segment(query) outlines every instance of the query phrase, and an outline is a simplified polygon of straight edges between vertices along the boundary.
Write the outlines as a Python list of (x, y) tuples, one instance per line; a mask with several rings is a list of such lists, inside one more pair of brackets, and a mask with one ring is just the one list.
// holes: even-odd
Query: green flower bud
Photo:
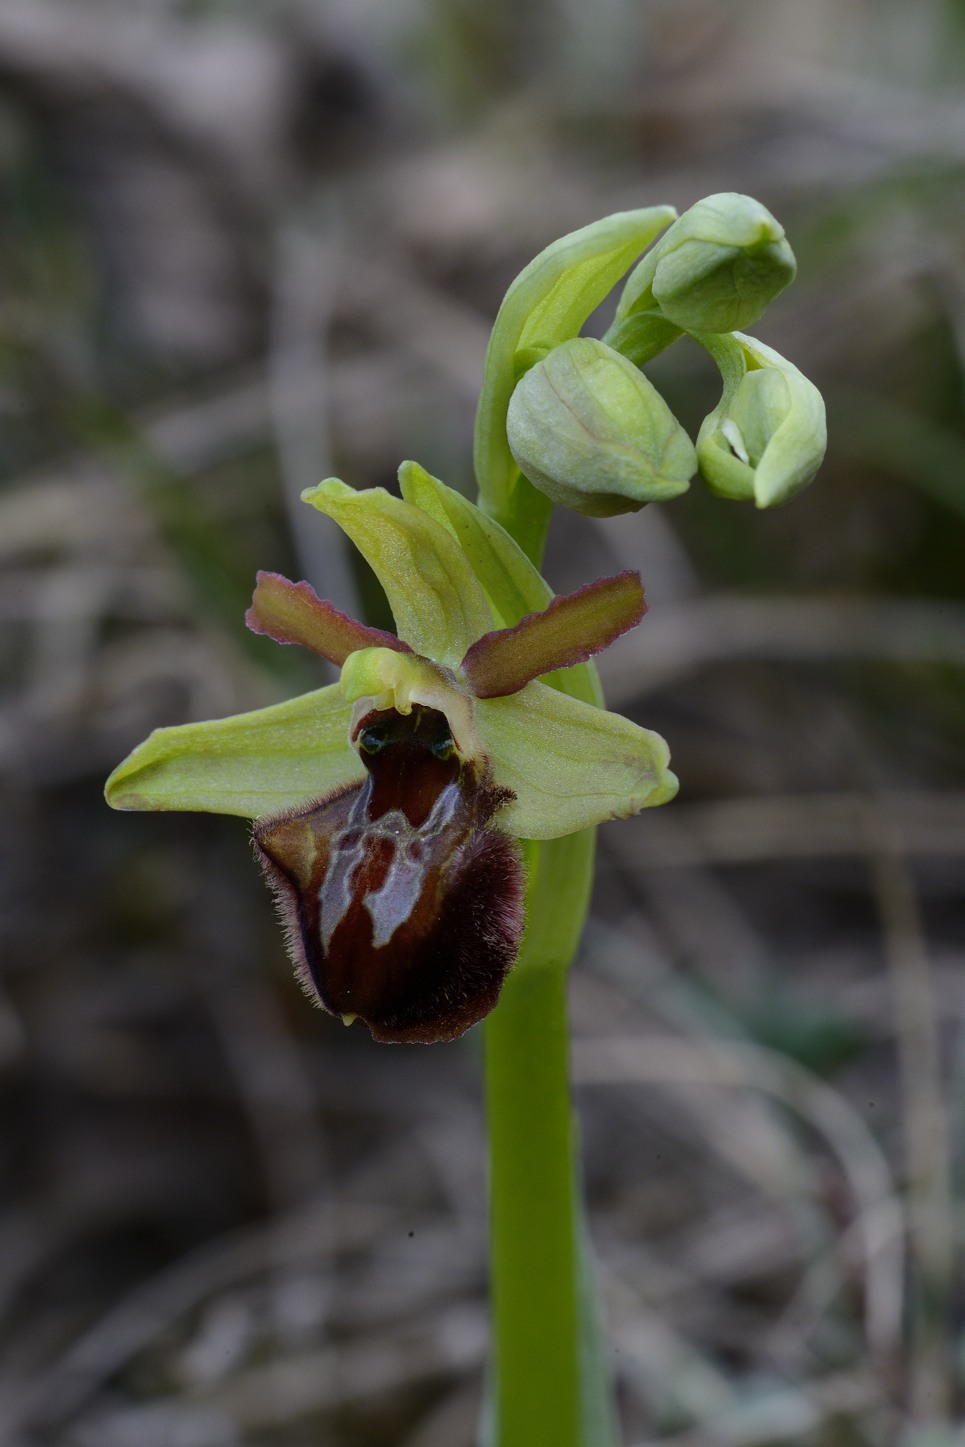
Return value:
[(820, 393), (801, 372), (772, 349), (740, 332), (729, 336), (705, 335), (697, 338), (718, 362), (725, 386), (719, 405), (703, 422), (696, 443), (701, 475), (714, 492), (733, 499), (753, 499), (760, 508), (781, 504), (812, 480), (824, 457), (826, 446), (825, 408)]
[(670, 228), (630, 277), (617, 312), (616, 326), (634, 314), (658, 308), (664, 318), (686, 331), (725, 332), (750, 326), (762, 316), (769, 303), (794, 279), (797, 264), (782, 227), (766, 208), (752, 198), (736, 193), (720, 193), (697, 202)]
[(604, 516), (638, 510), (648, 502), (665, 500), (686, 490), (698, 464), (693, 444), (650, 381), (620, 354), (596, 339), (576, 338), (561, 343), (524, 375), (513, 392), (507, 415), (507, 436), (512, 453), (524, 476), (550, 499), (585, 515)]

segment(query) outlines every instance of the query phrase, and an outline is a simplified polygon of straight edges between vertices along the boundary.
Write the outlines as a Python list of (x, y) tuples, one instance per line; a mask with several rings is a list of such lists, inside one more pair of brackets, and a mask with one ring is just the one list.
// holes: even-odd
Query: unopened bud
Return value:
[(735, 193), (720, 193), (699, 201), (678, 219), (632, 273), (617, 311), (614, 331), (631, 316), (656, 308), (672, 324), (688, 331), (723, 332), (745, 328), (760, 319), (769, 303), (794, 279), (797, 264), (782, 227), (765, 207), (751, 197)]
[(576, 337), (557, 346), (522, 377), (513, 394), (507, 415), (507, 434), (512, 453), (524, 476), (553, 501), (592, 517), (639, 510), (647, 502), (665, 500), (686, 490), (698, 464), (693, 444), (651, 382), (625, 358), (599, 340)]
[(739, 333), (732, 336), (704, 336), (699, 338), (721, 367), (725, 388), (719, 405), (704, 421), (696, 442), (701, 475), (714, 492), (730, 498), (754, 500), (759, 508), (782, 504), (814, 478), (826, 450), (825, 408), (820, 393), (800, 371), (769, 347)]

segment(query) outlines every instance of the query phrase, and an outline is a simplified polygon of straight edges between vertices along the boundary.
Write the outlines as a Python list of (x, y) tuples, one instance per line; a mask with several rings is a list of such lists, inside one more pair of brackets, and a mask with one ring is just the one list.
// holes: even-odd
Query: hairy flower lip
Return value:
[(464, 765), (450, 754), (448, 722), (440, 713), (414, 705), (408, 716), (391, 710), (368, 712), (358, 727), (374, 725), (375, 739), (366, 751), (364, 780), (306, 806), (257, 823), (253, 831), (254, 849), (280, 909), (290, 953), (303, 988), (324, 1008), (347, 1022), (361, 1019), (376, 1040), (388, 1043), (436, 1043), (457, 1037), (489, 1013), (514, 962), (522, 935), (524, 878), (520, 848), (491, 821), (506, 799), (506, 791), (494, 785), (488, 769)]

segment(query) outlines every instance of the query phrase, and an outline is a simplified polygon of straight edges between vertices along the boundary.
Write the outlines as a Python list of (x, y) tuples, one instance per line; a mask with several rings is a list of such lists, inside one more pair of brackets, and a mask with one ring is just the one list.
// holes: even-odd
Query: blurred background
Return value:
[[(559, 591), (628, 565), (642, 570), (652, 611), (602, 662), (609, 703), (666, 735), (683, 788), (676, 804), (603, 830), (595, 911), (572, 982), (576, 1074), (589, 1205), (628, 1445), (941, 1447), (965, 1441), (962, 1193), (965, 1189), (965, 690), (965, 9), (960, 0), (598, 0), (398, 0), (5, 0), (0, 9), (0, 1090), (0, 1440), (23, 1447), (472, 1447), (486, 1350), (484, 1141), (478, 1032), (448, 1047), (383, 1047), (311, 1009), (297, 989), (240, 820), (110, 814), (100, 792), (108, 770), (153, 727), (256, 706), (318, 684), (312, 662), (246, 633), (242, 621), (257, 566), (309, 578), (322, 593), (381, 622), (380, 601), (327, 522), (297, 503), (299, 489), (333, 472), (357, 486), (390, 485), (405, 456), (471, 492), (471, 427), (488, 330), (506, 285), (543, 244), (608, 212), (736, 189), (757, 196), (786, 224), (800, 273), (757, 330), (817, 382), (828, 398), (831, 450), (812, 489), (773, 515), (711, 498), (698, 482), (675, 503), (603, 524), (556, 518), (546, 570)], [(710, 359), (681, 341), (651, 371), (692, 432), (719, 394)]]

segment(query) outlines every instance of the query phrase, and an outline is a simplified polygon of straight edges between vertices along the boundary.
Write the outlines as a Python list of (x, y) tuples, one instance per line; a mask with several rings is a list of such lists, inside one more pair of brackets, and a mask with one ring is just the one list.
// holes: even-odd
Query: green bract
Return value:
[(534, 678), (585, 659), (641, 617), (644, 605), (637, 575), (624, 574), (555, 600), (538, 573), (509, 535), (465, 500), (410, 462), (402, 470), (405, 500), (378, 489), (356, 492), (333, 478), (304, 494), (305, 500), (334, 519), (354, 541), (383, 584), (395, 616), (399, 638), (366, 629), (317, 598), (307, 586), (262, 573), (248, 622), (284, 642), (299, 642), (343, 664), (341, 682), (295, 700), (228, 719), (157, 730), (112, 773), (105, 792), (113, 807), (135, 809), (194, 809), (256, 817), (304, 807), (309, 801), (362, 777), (364, 771), (350, 740), (354, 721), (374, 709), (394, 709), (405, 716), (418, 704), (445, 713), (461, 756), (491, 770), (493, 783), (514, 793), (494, 821), (506, 832), (531, 839), (550, 839), (666, 801), (677, 789), (660, 736)]
[(824, 457), (827, 437), (824, 402), (818, 390), (801, 372), (771, 348), (740, 332), (729, 335), (696, 335), (720, 367), (724, 386), (720, 403), (703, 421), (696, 444), (701, 475), (714, 492), (733, 499), (753, 499), (760, 509), (782, 503), (812, 480)]
[(590, 338), (575, 338), (559, 345), (525, 374), (514, 391), (507, 415), (507, 434), (511, 451), (524, 476), (553, 501), (590, 516), (607, 516), (641, 508), (646, 502), (665, 500), (685, 491), (698, 465), (693, 444), (653, 385), (634, 365), (604, 343)]

